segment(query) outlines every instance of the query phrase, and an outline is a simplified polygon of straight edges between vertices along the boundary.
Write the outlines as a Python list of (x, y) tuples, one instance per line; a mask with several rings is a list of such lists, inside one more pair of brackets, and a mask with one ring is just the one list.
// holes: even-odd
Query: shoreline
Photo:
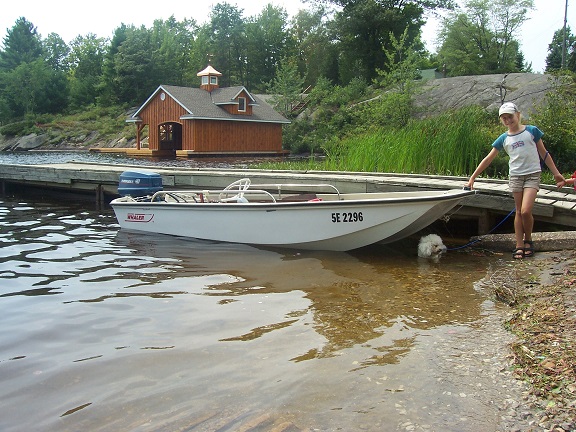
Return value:
[[(518, 424), (530, 424), (530, 431), (547, 431), (564, 432), (576, 430), (576, 251), (537, 252), (534, 258), (515, 261), (506, 261), (502, 267), (487, 275), (484, 282), (497, 302), (508, 304), (510, 317), (500, 323), (513, 336), (514, 341), (503, 348), (508, 351), (510, 371), (515, 379), (523, 382), (527, 389), (522, 400), (514, 410), (514, 416)], [(506, 430), (527, 430), (520, 428), (511, 428), (508, 423)]]

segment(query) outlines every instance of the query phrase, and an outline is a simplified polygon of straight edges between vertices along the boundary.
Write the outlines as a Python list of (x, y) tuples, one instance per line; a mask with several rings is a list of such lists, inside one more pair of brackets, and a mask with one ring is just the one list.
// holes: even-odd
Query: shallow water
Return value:
[(390, 246), (375, 246), (348, 253), (304, 252), (266, 249), (120, 231), (111, 209), (96, 210), (83, 203), (62, 203), (52, 199), (3, 198), (0, 203), (0, 427), (1, 431), (216, 430), (272, 430), (272, 425), (289, 425), (289, 430), (423, 430), (464, 431), (493, 430), (499, 410), (482, 399), (499, 397), (499, 389), (485, 388), (483, 364), (490, 355), (479, 348), (479, 338), (488, 337), (485, 324), (498, 313), (476, 285), (496, 259), (451, 251), (437, 264), (416, 257), (415, 245), (409, 240)]

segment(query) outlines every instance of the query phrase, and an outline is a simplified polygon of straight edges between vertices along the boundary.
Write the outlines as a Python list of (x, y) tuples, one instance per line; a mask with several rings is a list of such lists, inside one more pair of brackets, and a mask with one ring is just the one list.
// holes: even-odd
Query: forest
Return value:
[[(459, 8), (453, 0), (308, 0), (309, 7), (290, 19), (282, 7), (267, 4), (257, 16), (244, 17), (242, 9), (226, 2), (215, 3), (206, 22), (199, 23), (192, 19), (177, 21), (173, 16), (166, 20), (155, 20), (151, 28), (119, 24), (109, 40), (91, 34), (79, 35), (67, 45), (57, 33), (42, 38), (34, 24), (22, 16), (6, 34), (0, 51), (0, 133), (6, 135), (32, 132), (34, 125), (50, 123), (54, 117), (96, 110), (121, 113), (130, 107), (139, 106), (160, 84), (198, 86), (197, 72), (210, 64), (222, 73), (221, 86), (242, 85), (252, 92), (274, 95), (275, 107), (290, 119), (296, 115), (289, 108), (304, 90), (310, 93), (310, 103), (319, 108), (315, 117), (286, 127), (284, 147), (294, 152), (326, 152), (352, 128), (357, 130), (365, 124), (339, 108), (372, 98), (376, 94), (394, 94), (381, 103), (364, 110), (363, 117), (382, 127), (405, 127), (410, 116), (410, 93), (423, 70), (434, 70), (444, 76), (477, 75), (531, 71), (531, 65), (525, 63), (516, 35), (533, 5), (532, 0), (468, 0)], [(576, 72), (576, 39), (568, 28), (556, 30), (546, 60), (546, 72)], [(444, 16), (438, 35), (437, 53), (427, 52), (421, 38), (427, 15), (441, 12)]]

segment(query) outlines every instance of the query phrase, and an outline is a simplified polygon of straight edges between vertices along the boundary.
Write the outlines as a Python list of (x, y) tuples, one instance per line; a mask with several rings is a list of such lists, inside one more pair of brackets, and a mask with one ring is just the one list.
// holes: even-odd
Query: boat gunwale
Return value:
[[(476, 191), (471, 191), (454, 189), (439, 191), (427, 191), (426, 195), (420, 196), (388, 197), (368, 199), (350, 199), (307, 201), (246, 202), (177, 202), (155, 201), (122, 201), (125, 197), (116, 198), (110, 202), (110, 206), (133, 207), (189, 208), (206, 209), (239, 209), (237, 210), (258, 209), (297, 208), (332, 207), (371, 206), (377, 205), (436, 201), (439, 202), (450, 200), (459, 199), (472, 195), (476, 195)], [(373, 192), (374, 194), (387, 193), (410, 194), (415, 192)], [(202, 191), (168, 191), (166, 192), (197, 193)], [(347, 195), (373, 194), (371, 192), (360, 192), (358, 193), (352, 193)], [(346, 196), (347, 194), (341, 194), (339, 196)], [(436, 193), (431, 196), (430, 192)]]

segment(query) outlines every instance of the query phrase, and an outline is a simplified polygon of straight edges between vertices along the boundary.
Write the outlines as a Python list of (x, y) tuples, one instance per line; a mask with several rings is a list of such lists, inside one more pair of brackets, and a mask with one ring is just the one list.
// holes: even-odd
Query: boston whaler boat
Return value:
[[(252, 185), (250, 179), (244, 178), (234, 182), (224, 189), (171, 191), (163, 190), (161, 176), (155, 173), (140, 171), (126, 171), (121, 175), (118, 191), (121, 196), (110, 202), (122, 229), (164, 234), (216, 241), (301, 249), (345, 251), (376, 243), (390, 243), (414, 234), (432, 223), (454, 207), (465, 197), (475, 193), (474, 191), (458, 190), (406, 192), (340, 193), (334, 186), (326, 184), (266, 184)], [(295, 190), (307, 192), (303, 193), (287, 192)]]

